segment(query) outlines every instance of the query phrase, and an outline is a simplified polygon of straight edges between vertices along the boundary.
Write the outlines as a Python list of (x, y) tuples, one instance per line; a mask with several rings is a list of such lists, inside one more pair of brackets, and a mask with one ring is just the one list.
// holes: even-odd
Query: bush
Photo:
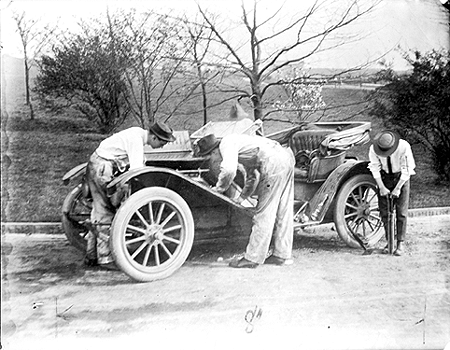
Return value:
[(411, 73), (403, 75), (398, 75), (391, 69), (386, 69), (379, 73), (388, 83), (374, 93), (371, 114), (380, 118), (386, 127), (396, 130), (399, 134), (413, 142), (418, 142), (424, 145), (429, 152), (433, 161), (433, 166), (440, 180), (450, 181), (450, 52), (434, 50), (423, 55), (416, 50), (413, 58), (405, 56), (413, 69)]
[(89, 119), (95, 121), (100, 128), (100, 131), (107, 133), (113, 130), (124, 121), (129, 112), (124, 106), (124, 100), (127, 89), (123, 77), (123, 69), (120, 59), (110, 47), (109, 39), (96, 36), (88, 36), (84, 37), (75, 35), (60, 47), (54, 46), (52, 56), (43, 55), (40, 61), (40, 72), (37, 77), (35, 90), (43, 100), (45, 98), (48, 102), (52, 98), (65, 100), (68, 105), (76, 109)]

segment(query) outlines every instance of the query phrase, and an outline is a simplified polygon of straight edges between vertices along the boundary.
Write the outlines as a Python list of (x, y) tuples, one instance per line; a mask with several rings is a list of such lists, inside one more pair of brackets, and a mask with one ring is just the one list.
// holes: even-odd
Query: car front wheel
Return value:
[(160, 187), (149, 187), (141, 190), (131, 195), (123, 204), (117, 212), (112, 223), (110, 243), (113, 256), (118, 267), (125, 273), (133, 279), (140, 282), (147, 282), (166, 278), (175, 272), (186, 260), (192, 247), (194, 236), (194, 223), (192, 214), (188, 205), (180, 195), (169, 189)]

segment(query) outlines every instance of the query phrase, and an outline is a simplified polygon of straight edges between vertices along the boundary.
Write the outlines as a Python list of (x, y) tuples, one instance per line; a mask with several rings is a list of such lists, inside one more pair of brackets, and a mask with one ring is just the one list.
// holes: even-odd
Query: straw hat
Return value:
[(394, 153), (398, 146), (400, 138), (399, 134), (395, 132), (390, 130), (386, 130), (381, 132), (375, 136), (373, 144), (374, 150), (376, 154), (380, 156), (387, 157)]

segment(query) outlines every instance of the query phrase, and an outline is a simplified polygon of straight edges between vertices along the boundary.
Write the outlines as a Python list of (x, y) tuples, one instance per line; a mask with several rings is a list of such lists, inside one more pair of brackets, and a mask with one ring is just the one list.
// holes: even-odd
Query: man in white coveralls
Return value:
[[(226, 192), (235, 178), (239, 162), (246, 169), (246, 183), (237, 201), (241, 203), (249, 197), (258, 173), (260, 177), (255, 193), (258, 197), (251, 235), (243, 258), (231, 261), (230, 266), (236, 268), (255, 268), (260, 264), (267, 264), (284, 265), (292, 263), (293, 225), (294, 173), (295, 160), (291, 150), (283, 147), (277, 142), (260, 136), (254, 136), (243, 134), (235, 134), (224, 136), (222, 140), (218, 140), (212, 133), (197, 141), (198, 156), (210, 155), (214, 163), (220, 163), (220, 171), (216, 185), (212, 188), (221, 193)], [(273, 254), (266, 259), (271, 241), (273, 235)]]

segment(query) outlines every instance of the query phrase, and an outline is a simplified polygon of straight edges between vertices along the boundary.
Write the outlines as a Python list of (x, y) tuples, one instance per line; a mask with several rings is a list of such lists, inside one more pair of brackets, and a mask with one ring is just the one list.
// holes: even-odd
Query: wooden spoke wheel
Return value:
[(116, 214), (111, 227), (111, 236), (110, 241), (112, 254), (118, 267), (125, 273), (136, 281), (145, 282), (166, 278), (176, 271), (186, 260), (192, 247), (194, 235), (194, 222), (190, 208), (180, 195), (169, 189), (160, 187), (151, 187), (140, 190), (132, 195), (125, 201)]
[(367, 174), (359, 174), (349, 179), (340, 189), (336, 198), (334, 214), (334, 220), (337, 232), (347, 245), (357, 248), (361, 247), (358, 239), (365, 243), (366, 247), (374, 246), (383, 236), (384, 232), (378, 208), (378, 201), (375, 181), (371, 175)]
[(71, 244), (79, 250), (85, 252), (87, 243), (85, 238), (89, 230), (85, 224), (86, 220), (90, 220), (90, 214), (92, 210), (92, 199), (85, 198), (82, 192), (82, 185), (80, 184), (71, 191), (66, 197), (63, 203), (62, 210), (62, 227), (65, 234)]

